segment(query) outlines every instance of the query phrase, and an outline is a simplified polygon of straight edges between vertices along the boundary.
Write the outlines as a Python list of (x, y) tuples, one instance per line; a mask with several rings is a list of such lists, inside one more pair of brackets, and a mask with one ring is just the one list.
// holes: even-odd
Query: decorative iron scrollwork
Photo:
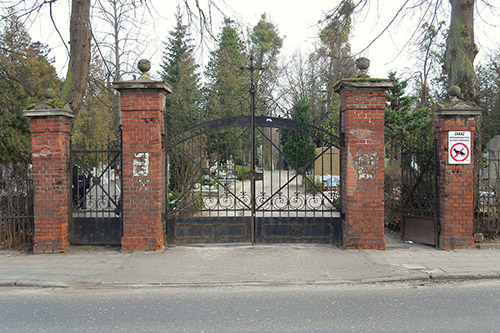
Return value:
[(200, 236), (207, 237), (209, 237), (213, 232), (212, 227), (207, 225), (206, 226), (202, 226), (200, 229)]
[[(272, 196), (262, 191), (256, 198), (256, 211), (263, 211), (331, 211), (336, 209), (337, 202), (339, 199), (339, 194), (335, 192), (326, 192), (318, 194), (305, 194), (298, 192), (294, 193), (289, 197), (282, 193), (276, 193)], [(241, 192), (237, 195), (228, 191), (221, 195), (213, 193), (202, 196), (202, 210), (222, 210), (251, 210), (251, 199), (248, 192)], [(185, 208), (190, 207), (194, 204), (185, 203)], [(180, 201), (176, 206), (181, 207)]]
[[(98, 147), (93, 150), (86, 150), (73, 148), (71, 153), (72, 193), (72, 212), (78, 215), (74, 216), (91, 218), (102, 217), (116, 217), (121, 215), (121, 182), (120, 178), (121, 160), (121, 151), (116, 148), (112, 151), (107, 148)], [(117, 144), (111, 143), (110, 148)]]
[(294, 237), (299, 237), (303, 235), (303, 228), (299, 225), (294, 225), (290, 227), (291, 231), (291, 235)]

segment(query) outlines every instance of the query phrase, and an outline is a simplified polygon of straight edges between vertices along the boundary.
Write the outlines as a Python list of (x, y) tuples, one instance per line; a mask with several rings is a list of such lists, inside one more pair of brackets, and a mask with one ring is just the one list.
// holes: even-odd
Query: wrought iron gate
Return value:
[(500, 233), (500, 151), (493, 151), (487, 144), (487, 153), (480, 157), (476, 157), (476, 165), (480, 166), (475, 175), (475, 195), (474, 200), (475, 222), (475, 232), (482, 232), (488, 234)]
[(84, 149), (80, 147), (72, 147), (71, 154), (71, 182), (72, 222), (70, 226), (70, 242), (74, 244), (95, 245), (120, 245), (122, 235), (122, 197), (121, 192), (122, 184), (120, 172), (121, 168), (121, 139), (112, 142), (103, 147), (95, 147)]
[(4, 248), (10, 248), (22, 244), (31, 244), (33, 240), (34, 220), (34, 196), (32, 169), (30, 165), (20, 164), (0, 164), (0, 249)]
[[(271, 117), (255, 117), (253, 125), (251, 116), (240, 116), (209, 121), (196, 126), (171, 139), (168, 144), (168, 170), (167, 239), (170, 244), (193, 243), (206, 243), (253, 242), (270, 243), (293, 242), (329, 243), (340, 245), (342, 240), (339, 208), (340, 198), (337, 138), (324, 129), (313, 127), (303, 128), (294, 120)], [(289, 136), (288, 140), (302, 140), (307, 143), (287, 148), (285, 136)], [(252, 141), (252, 127), (256, 128), (255, 135)], [(257, 158), (252, 161), (252, 148)]]
[(401, 196), (403, 221), (402, 228), (402, 235), (403, 239), (436, 246), (438, 245), (439, 230), (438, 225), (438, 219), (437, 176), (439, 171), (436, 161), (435, 141), (428, 144), (419, 144), (404, 142), (402, 148), (402, 183)]

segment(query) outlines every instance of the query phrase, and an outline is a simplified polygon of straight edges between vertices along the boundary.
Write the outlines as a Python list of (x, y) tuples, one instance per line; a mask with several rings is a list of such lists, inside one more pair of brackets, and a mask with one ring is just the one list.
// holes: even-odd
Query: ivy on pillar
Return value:
[(438, 103), (436, 107), (436, 117), (434, 125), (437, 155), (437, 162), (439, 166), (438, 182), (439, 224), (440, 228), (439, 247), (445, 250), (468, 248), (474, 246), (473, 231), (473, 200), (474, 192), (473, 188), (474, 170), (474, 139), (476, 124), (476, 119), (482, 112), (481, 108), (458, 99), (461, 92), (459, 87), (455, 86), (450, 88), (449, 93), (451, 97), (450, 101)]
[[(32, 148), (32, 158), (34, 193), (34, 238), (33, 253), (54, 253), (65, 252), (68, 246), (68, 227), (71, 216), (70, 207), (70, 172), (69, 168), (70, 148), (70, 136), (74, 114), (69, 108), (59, 108), (50, 101), (40, 102), (31, 109), (23, 111), (23, 115), (29, 118)], [(46, 98), (53, 98), (53, 94), (47, 93)]]
[(361, 58), (356, 61), (359, 72), (358, 78), (340, 80), (335, 88), (341, 97), (340, 122), (341, 146), (341, 192), (343, 227), (343, 238), (344, 246), (348, 249), (370, 249), (385, 250), (386, 246), (384, 232), (384, 113), (386, 105), (386, 95), (385, 91), (393, 86), (392, 81), (385, 79), (373, 79), (368, 76), (369, 59)]
[(122, 173), (123, 181), (122, 193), (123, 207), (123, 235), (121, 245), (122, 252), (137, 251), (155, 251), (161, 249), (164, 244), (164, 216), (166, 200), (166, 154), (164, 144), (165, 125), (164, 118), (166, 95), (172, 92), (172, 88), (163, 81), (152, 81), (147, 74), (151, 66), (148, 60), (141, 60), (138, 67), (142, 74), (138, 80), (114, 82), (113, 87), (121, 93), (122, 133), (122, 140), (123, 144), (122, 157), (123, 169)]

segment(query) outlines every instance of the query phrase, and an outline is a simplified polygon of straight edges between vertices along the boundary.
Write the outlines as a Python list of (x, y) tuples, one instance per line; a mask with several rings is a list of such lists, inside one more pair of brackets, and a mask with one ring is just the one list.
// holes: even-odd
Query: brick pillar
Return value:
[(341, 95), (341, 108), (340, 112), (341, 130), (341, 188), (343, 227), (343, 238), (344, 246), (348, 249), (371, 249), (386, 250), (384, 231), (384, 111), (386, 104), (385, 90), (392, 87), (392, 81), (381, 79), (357, 79), (346, 79), (339, 82), (336, 87), (336, 91)]
[(164, 224), (163, 218), (165, 210), (166, 190), (166, 172), (165, 147), (163, 147), (164, 123), (164, 116), (166, 95), (171, 92), (171, 87), (163, 82), (151, 81), (146, 73), (149, 67), (138, 80), (114, 83), (113, 87), (121, 93), (122, 131), (123, 150), (122, 155), (123, 172), (122, 170), (123, 184), (122, 192), (123, 200), (123, 235), (121, 245), (122, 252), (135, 251), (153, 251), (161, 249), (164, 244)]
[(56, 109), (52, 106), (44, 103), (40, 103), (30, 110), (25, 110), (23, 115), (30, 118), (30, 126), (32, 149), (32, 156), (34, 191), (34, 253), (55, 253), (64, 252), (68, 245), (68, 225), (71, 217), (70, 204), (70, 172), (69, 168), (70, 150), (70, 135), (74, 114), (70, 111), (63, 109)]
[[(474, 245), (473, 234), (473, 212), (474, 144), (474, 133), (476, 126), (476, 117), (481, 114), (481, 109), (468, 104), (454, 96), (450, 103), (438, 103), (436, 109), (436, 118), (434, 123), (437, 155), (439, 167), (438, 182), (438, 197), (439, 211), (438, 222), (440, 227), (439, 246), (445, 250), (449, 250), (470, 247)], [(458, 89), (455, 94), (460, 94)]]

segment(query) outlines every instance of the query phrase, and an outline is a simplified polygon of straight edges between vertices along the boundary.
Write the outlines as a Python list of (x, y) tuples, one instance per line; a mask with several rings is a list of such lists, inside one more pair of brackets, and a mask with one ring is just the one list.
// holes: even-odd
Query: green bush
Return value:
[(323, 189), (323, 183), (320, 181), (316, 181), (314, 180), (314, 176), (311, 174), (310, 174), (306, 176), (307, 180), (304, 180), (306, 192), (308, 193), (315, 194), (320, 193)]
[[(311, 137), (311, 121), (310, 106), (307, 102), (304, 97), (301, 97), (294, 106), (292, 113), (292, 119), (298, 123), (299, 130), (282, 130), (280, 138), (284, 155), (287, 157), (289, 166), (301, 173), (312, 169), (315, 152), (315, 147)], [(300, 168), (304, 170), (302, 172), (298, 170)]]
[(390, 167), (386, 167), (384, 175), (384, 195), (385, 217), (385, 226), (392, 230), (398, 231), (401, 227), (402, 216), (401, 213), (401, 192), (401, 172)]
[(250, 172), (251, 168), (247, 166), (236, 165), (235, 168), (237, 172), (237, 178), (238, 180), (242, 180), (243, 178), (243, 173), (246, 172)]

